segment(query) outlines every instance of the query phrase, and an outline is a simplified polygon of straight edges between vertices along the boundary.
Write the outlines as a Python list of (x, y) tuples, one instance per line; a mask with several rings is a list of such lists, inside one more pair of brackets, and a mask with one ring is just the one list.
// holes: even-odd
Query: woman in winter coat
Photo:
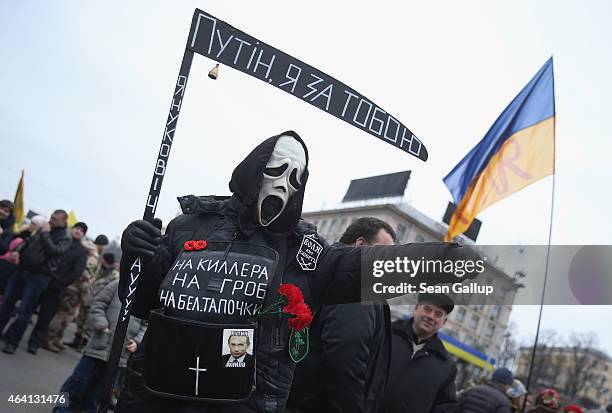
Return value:
[[(88, 323), (93, 331), (92, 338), (84, 350), (83, 355), (72, 374), (63, 384), (60, 391), (69, 393), (69, 407), (56, 407), (53, 413), (64, 413), (80, 411), (87, 412), (95, 412), (112, 343), (112, 339), (119, 316), (121, 305), (118, 293), (119, 280), (115, 280), (109, 283), (93, 300), (88, 318)], [(134, 353), (139, 345), (146, 330), (147, 322), (131, 316), (119, 365), (123, 369), (126, 365), (129, 354)]]

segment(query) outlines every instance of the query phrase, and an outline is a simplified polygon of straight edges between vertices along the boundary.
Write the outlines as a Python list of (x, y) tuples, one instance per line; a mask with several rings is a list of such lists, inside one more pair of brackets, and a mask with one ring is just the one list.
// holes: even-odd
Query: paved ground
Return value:
[[(64, 380), (69, 376), (80, 357), (79, 353), (70, 348), (61, 353), (57, 354), (41, 349), (34, 355), (26, 352), (27, 339), (33, 326), (31, 323), (20, 344), (20, 348), (11, 356), (0, 351), (0, 413), (23, 412), (51, 412), (52, 408), (49, 404), (12, 404), (7, 401), (11, 394), (20, 395), (42, 395), (57, 394)], [(64, 338), (71, 341), (74, 333), (75, 325), (71, 324)], [(0, 347), (4, 349), (4, 342), (0, 342)]]

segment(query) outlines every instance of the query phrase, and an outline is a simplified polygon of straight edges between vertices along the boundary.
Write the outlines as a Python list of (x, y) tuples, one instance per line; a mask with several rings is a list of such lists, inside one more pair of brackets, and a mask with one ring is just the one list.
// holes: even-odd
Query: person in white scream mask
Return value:
[(303, 147), (297, 140), (290, 136), (282, 135), (275, 144), (274, 150), (263, 172), (263, 177), (262, 186), (259, 193), (257, 208), (257, 218), (259, 223), (264, 227), (266, 227), (279, 217), (285, 209), (289, 200), (298, 190), (301, 184), (300, 179), (306, 167), (306, 155)]
[[(130, 269), (137, 256), (144, 262), (137, 290), (132, 296), (132, 316), (150, 320), (147, 334), (131, 359), (116, 413), (149, 413), (279, 413), (284, 411), (292, 381), (295, 364), (289, 352), (290, 329), (287, 316), (277, 314), (260, 316), (253, 325), (253, 317), (279, 298), (279, 284), (292, 284), (300, 289), (306, 304), (314, 311), (321, 305), (360, 301), (361, 295), (361, 248), (329, 246), (318, 234), (314, 225), (301, 220), (302, 204), (308, 176), (308, 149), (297, 133), (288, 131), (262, 141), (234, 169), (229, 185), (232, 197), (187, 195), (179, 198), (183, 213), (169, 223), (163, 236), (152, 223), (142, 220), (132, 222), (123, 233), (120, 293), (124, 301), (131, 281)], [(238, 279), (244, 283), (251, 281), (264, 284), (261, 295), (247, 294), (246, 289), (223, 288), (223, 283), (235, 285), (235, 274), (218, 274), (213, 267), (182, 268), (179, 276), (194, 282), (179, 282), (173, 269), (192, 259), (194, 263), (215, 261), (219, 251), (225, 251), (222, 261), (241, 260), (241, 268), (261, 268), (272, 259), (276, 260), (265, 277)], [(205, 348), (217, 349), (226, 344), (220, 331), (228, 327), (254, 330), (251, 348), (255, 361), (251, 367), (225, 369), (227, 358)], [(441, 243), (397, 246), (403, 256), (416, 259), (466, 259), (463, 247)], [(177, 306), (174, 300), (161, 299), (165, 297), (187, 295), (197, 298), (198, 307), (192, 299), (189, 309)], [(187, 240), (207, 240), (207, 247), (199, 251), (187, 251), (184, 246)]]

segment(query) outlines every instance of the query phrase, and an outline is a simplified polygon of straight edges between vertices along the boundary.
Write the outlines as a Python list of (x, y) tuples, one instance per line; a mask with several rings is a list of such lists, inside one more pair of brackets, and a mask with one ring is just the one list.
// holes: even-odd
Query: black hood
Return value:
[(286, 207), (279, 217), (264, 229), (274, 234), (283, 235), (293, 231), (297, 225), (301, 215), (305, 187), (308, 177), (308, 151), (306, 145), (295, 131), (287, 131), (267, 139), (260, 144), (234, 169), (229, 186), (230, 190), (240, 203), (239, 220), (241, 232), (247, 235), (251, 234), (258, 228), (262, 228), (257, 221), (256, 212), (258, 199), (263, 180), (263, 172), (272, 154), (277, 141), (282, 136), (289, 136), (294, 138), (303, 146), (306, 156), (306, 167), (300, 179), (301, 185), (296, 193), (290, 198)]

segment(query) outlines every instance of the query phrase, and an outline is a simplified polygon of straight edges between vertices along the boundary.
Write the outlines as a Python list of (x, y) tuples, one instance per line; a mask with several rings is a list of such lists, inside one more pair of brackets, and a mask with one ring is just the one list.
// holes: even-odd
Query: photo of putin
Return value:
[(235, 335), (231, 334), (228, 339), (228, 346), (230, 351), (230, 355), (224, 367), (250, 367), (254, 362), (254, 357), (247, 352), (251, 344), (249, 335)]

